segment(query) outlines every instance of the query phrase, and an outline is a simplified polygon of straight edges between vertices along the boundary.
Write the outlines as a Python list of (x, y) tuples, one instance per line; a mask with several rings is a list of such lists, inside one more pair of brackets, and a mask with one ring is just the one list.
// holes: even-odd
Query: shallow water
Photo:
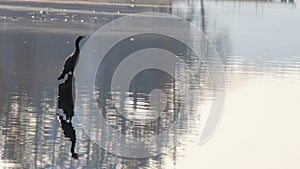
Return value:
[[(223, 1), (204, 1), (203, 11), (199, 1), (175, 1), (171, 3), (149, 4), (138, 4), (134, 2), (118, 4), (95, 4), (89, 1), (85, 5), (74, 3), (65, 4), (48, 2), (16, 2), (0, 1), (0, 9), (0, 123), (0, 168), (154, 168), (270, 168), (299, 168), (300, 138), (298, 132), (300, 77), (300, 39), (298, 38), (300, 10), (294, 3)], [(76, 143), (75, 150), (79, 155), (79, 160), (73, 159), (70, 155), (71, 142), (64, 135), (57, 113), (63, 114), (57, 107), (58, 83), (56, 79), (66, 56), (74, 50), (74, 39), (79, 34), (90, 35), (108, 22), (125, 15), (140, 12), (157, 12), (172, 13), (190, 22), (203, 31), (215, 46), (224, 66), (226, 77), (226, 97), (223, 117), (214, 135), (204, 144), (200, 144), (200, 134), (206, 114), (204, 113), (211, 103), (213, 90), (204, 69), (199, 69), (200, 84), (189, 83), (193, 91), (186, 101), (191, 103), (187, 109), (192, 112), (198, 111), (201, 115), (193, 125), (188, 125), (192, 130), (179, 145), (158, 156), (140, 159), (119, 157), (103, 149), (89, 137), (75, 115), (72, 124), (76, 132)], [(151, 119), (155, 117), (145, 115), (144, 112), (149, 109), (149, 90), (161, 83), (167, 99), (168, 113), (163, 116), (159, 127), (151, 123), (147, 126), (130, 123), (114, 112), (110, 91), (104, 87), (103, 76), (109, 73), (114, 62), (106, 61), (104, 70), (99, 70), (97, 85), (100, 94), (98, 100), (109, 124), (120, 132), (125, 133), (130, 137), (148, 137), (169, 127), (176, 115), (177, 106), (180, 102), (180, 96), (176, 96), (178, 89), (173, 81), (164, 76), (159, 79), (158, 72), (144, 72), (134, 78), (134, 83), (140, 83), (142, 87), (132, 84), (133, 91), (129, 100), (116, 100), (124, 105), (129, 118), (138, 118)], [(193, 55), (187, 52), (182, 54), (187, 57), (186, 61), (193, 68)], [(183, 65), (178, 64), (178, 75), (185, 74)], [(161, 80), (151, 81), (144, 77), (154, 77)], [(104, 142), (109, 143), (110, 139), (105, 138)], [(187, 83), (191, 79), (182, 79)], [(183, 125), (182, 132), (187, 132)], [(100, 132), (95, 129), (92, 133)], [(197, 38), (194, 45), (198, 44)]]

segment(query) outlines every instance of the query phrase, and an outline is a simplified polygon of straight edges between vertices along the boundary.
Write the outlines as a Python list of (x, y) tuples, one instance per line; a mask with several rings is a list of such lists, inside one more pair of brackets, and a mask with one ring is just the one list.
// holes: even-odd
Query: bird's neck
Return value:
[(80, 52), (79, 42), (76, 42), (75, 47), (76, 48), (75, 52), (78, 53)]

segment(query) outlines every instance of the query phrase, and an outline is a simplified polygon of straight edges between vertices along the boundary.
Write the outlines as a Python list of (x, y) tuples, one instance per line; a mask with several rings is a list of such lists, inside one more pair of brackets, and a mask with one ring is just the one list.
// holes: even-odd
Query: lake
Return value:
[[(300, 137), (298, 133), (300, 115), (298, 106), (300, 99), (300, 41), (299, 37), (300, 23), (300, 10), (295, 1), (192, 1), (121, 1), (112, 3), (105, 1), (37, 1), (32, 0), (12, 1), (0, 0), (0, 148), (0, 168), (89, 168), (132, 169), (136, 168), (151, 169), (164, 168), (168, 169), (199, 168), (217, 169), (260, 168), (270, 169), (299, 168)], [(174, 15), (193, 25), (202, 33), (202, 40), (193, 35), (187, 38), (192, 41), (192, 48), (202, 51), (203, 59), (210, 61), (210, 56), (219, 58), (225, 75), (223, 80), (225, 87), (218, 88), (209, 70), (213, 70), (217, 64), (212, 61), (204, 65), (194, 52), (178, 41), (174, 42), (166, 37), (152, 34), (137, 35), (119, 43), (97, 69), (95, 83), (96, 105), (92, 104), (86, 89), (79, 89), (84, 94), (76, 96), (75, 114), (71, 122), (66, 121), (62, 110), (58, 108), (58, 85), (63, 82), (57, 80), (65, 59), (74, 49), (74, 41), (78, 35), (88, 35), (79, 45), (83, 48), (97, 30), (117, 19), (133, 14), (141, 17), (143, 12), (155, 12)], [(136, 61), (143, 54), (136, 52), (145, 48), (156, 48), (167, 49), (177, 56), (168, 58), (169, 54), (159, 50), (146, 53), (154, 56), (166, 56), (164, 61), (154, 60), (153, 64), (174, 68), (174, 78), (158, 69), (145, 70), (132, 76), (129, 86), (128, 97), (124, 99), (119, 89), (112, 90), (113, 72), (121, 73), (115, 81), (121, 83), (128, 80), (126, 74), (122, 74), (122, 66), (127, 70), (152, 62), (143, 60), (137, 63), (127, 62), (125, 57), (132, 53), (131, 58)], [(148, 154), (139, 153), (131, 142), (127, 148), (127, 140), (114, 141), (120, 134), (132, 139), (146, 139), (168, 130), (168, 135), (157, 142), (148, 140), (143, 146), (152, 148)], [(224, 96), (218, 118), (209, 125), (215, 125), (215, 129), (205, 141), (201, 140), (202, 133), (209, 121), (209, 113), (216, 98), (215, 94)], [(100, 114), (90, 114), (98, 110), (103, 114), (106, 124), (118, 132), (107, 135), (110, 129), (101, 127), (97, 119)], [(178, 118), (184, 121), (173, 131), (169, 130)], [(74, 150), (78, 155), (78, 159), (71, 156), (71, 146), (76, 141)], [(118, 32), (106, 35), (107, 44), (112, 36), (118, 36)], [(95, 64), (87, 59), (87, 70)], [(90, 74), (84, 74), (80, 77), (89, 78)], [(137, 157), (128, 156), (138, 153)], [(151, 106), (160, 109), (154, 111)], [(119, 113), (116, 109), (123, 109)], [(173, 27), (170, 31), (177, 29)]]

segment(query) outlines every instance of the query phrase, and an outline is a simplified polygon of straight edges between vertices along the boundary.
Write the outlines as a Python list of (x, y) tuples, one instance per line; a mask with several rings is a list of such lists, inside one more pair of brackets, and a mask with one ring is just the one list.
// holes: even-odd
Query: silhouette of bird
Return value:
[(78, 59), (79, 53), (80, 55), (80, 49), (79, 45), (80, 41), (85, 37), (83, 36), (78, 36), (75, 42), (75, 49), (76, 47), (75, 51), (66, 58), (63, 69), (59, 77), (58, 76), (58, 80), (64, 79), (65, 75), (69, 73), (70, 71), (73, 76), (73, 74), (74, 70), (76, 65), (76, 63)]

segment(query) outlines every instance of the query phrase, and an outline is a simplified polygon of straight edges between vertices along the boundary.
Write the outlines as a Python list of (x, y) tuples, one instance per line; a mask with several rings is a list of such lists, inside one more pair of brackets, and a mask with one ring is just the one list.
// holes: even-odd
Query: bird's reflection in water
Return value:
[[(65, 137), (70, 139), (71, 143), (71, 154), (73, 158), (78, 159), (78, 154), (74, 152), (76, 141), (76, 132), (72, 124), (72, 118), (74, 115), (74, 109), (73, 94), (72, 90), (73, 86), (72, 79), (73, 81), (73, 76), (69, 74), (67, 81), (66, 79), (64, 83), (59, 84), (58, 104), (58, 108), (63, 110), (64, 115), (58, 114), (60, 113), (57, 114), (59, 118), (61, 127), (63, 131)], [(64, 116), (65, 114), (66, 118), (64, 120)]]

